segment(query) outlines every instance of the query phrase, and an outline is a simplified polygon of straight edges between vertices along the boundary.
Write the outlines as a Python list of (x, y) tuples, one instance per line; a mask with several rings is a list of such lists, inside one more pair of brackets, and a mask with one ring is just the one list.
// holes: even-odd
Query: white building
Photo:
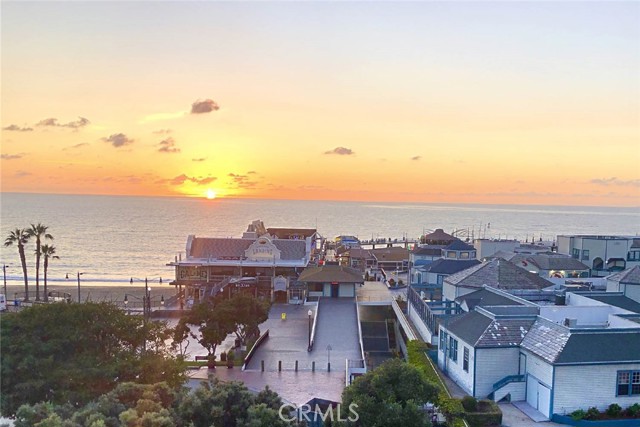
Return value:
[[(512, 401), (524, 401), (549, 419), (553, 414), (566, 415), (578, 409), (597, 408), (602, 411), (614, 402), (625, 408), (640, 401), (640, 305), (621, 295), (602, 295), (601, 301), (578, 293), (566, 293), (566, 306), (540, 306), (514, 299), (519, 305), (476, 306), (474, 310), (440, 324), (438, 364), (459, 385), (470, 394), (479, 398), (491, 398), (497, 401), (507, 397)], [(625, 304), (631, 310), (620, 308), (619, 303)]]
[(640, 302), (640, 266), (635, 266), (622, 272), (611, 275), (606, 278), (607, 284), (607, 292), (620, 292), (627, 297), (639, 302)]
[(630, 268), (635, 266), (640, 265), (640, 237), (636, 236), (584, 235), (559, 235), (557, 239), (558, 252), (562, 254), (569, 255), (581, 261), (589, 266), (592, 270), (592, 275), (597, 277), (604, 276)]

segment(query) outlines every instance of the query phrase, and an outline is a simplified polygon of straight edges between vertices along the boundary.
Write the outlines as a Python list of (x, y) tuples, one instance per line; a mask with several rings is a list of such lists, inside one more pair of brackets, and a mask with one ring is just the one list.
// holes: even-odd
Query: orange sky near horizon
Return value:
[(152, 15), (148, 3), (47, 3), (11, 2), (2, 4), (2, 87), (1, 188), (2, 192), (183, 196), (205, 197), (210, 189), (218, 196), (281, 199), (573, 205), (640, 206), (640, 14), (640, 4), (634, 2), (606, 3), (365, 3), (154, 3)]

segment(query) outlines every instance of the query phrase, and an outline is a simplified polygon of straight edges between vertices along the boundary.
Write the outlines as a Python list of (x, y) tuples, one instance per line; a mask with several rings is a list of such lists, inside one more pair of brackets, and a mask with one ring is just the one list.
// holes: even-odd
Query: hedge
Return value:
[(466, 412), (465, 416), (464, 416), (470, 427), (500, 426), (502, 423), (502, 413), (497, 404), (489, 400), (481, 400), (478, 404), (478, 409), (482, 412)]
[(466, 415), (462, 405), (461, 400), (450, 397), (442, 385), (441, 379), (431, 363), (425, 353), (428, 349), (428, 345), (422, 341), (412, 340), (407, 343), (408, 363), (414, 366), (423, 373), (423, 375), (439, 389), (437, 402), (434, 402), (442, 412), (453, 427), (464, 427), (464, 423), (461, 419)]

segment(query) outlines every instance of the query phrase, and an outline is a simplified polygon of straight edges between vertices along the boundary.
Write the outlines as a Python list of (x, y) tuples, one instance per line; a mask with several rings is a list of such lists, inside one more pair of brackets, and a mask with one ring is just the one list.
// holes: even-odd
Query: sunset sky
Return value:
[(206, 196), (209, 189), (219, 197), (579, 205), (640, 206), (640, 2), (215, 2), (1, 2), (2, 192)]

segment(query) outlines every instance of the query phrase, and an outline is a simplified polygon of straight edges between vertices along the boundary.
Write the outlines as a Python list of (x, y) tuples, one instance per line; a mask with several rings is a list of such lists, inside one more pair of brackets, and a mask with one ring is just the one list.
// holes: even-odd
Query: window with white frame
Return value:
[(640, 395), (640, 370), (636, 371), (617, 371), (617, 385), (616, 396), (623, 396)]
[(469, 372), (469, 349), (466, 347), (464, 347), (463, 354), (463, 370), (467, 372)]

